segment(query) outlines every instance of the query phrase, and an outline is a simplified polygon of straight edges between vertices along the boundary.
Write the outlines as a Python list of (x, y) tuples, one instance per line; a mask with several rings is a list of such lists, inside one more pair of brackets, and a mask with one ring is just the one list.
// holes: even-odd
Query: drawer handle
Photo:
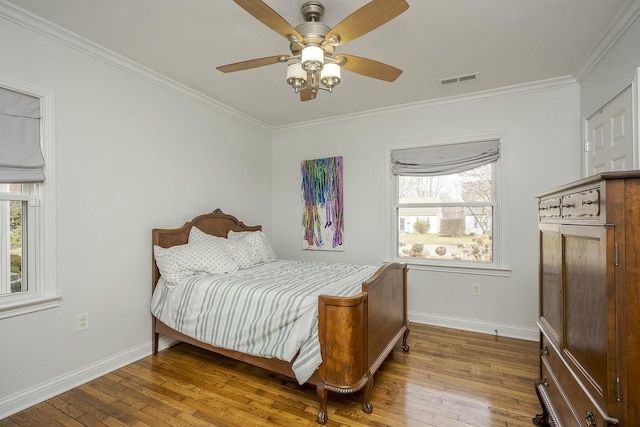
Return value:
[(548, 346), (544, 346), (543, 353), (545, 355), (549, 355), (549, 350)]
[(586, 414), (586, 419), (585, 419), (587, 427), (597, 427), (596, 421), (594, 416), (592, 412), (591, 411), (587, 411)]
[(590, 205), (594, 203), (592, 200), (581, 200), (581, 204), (584, 206), (585, 205)]
[(548, 387), (549, 385), (549, 381), (547, 377), (544, 377), (542, 383), (545, 387)]
[(563, 204), (562, 207), (565, 208), (570, 208), (574, 206), (573, 204)]

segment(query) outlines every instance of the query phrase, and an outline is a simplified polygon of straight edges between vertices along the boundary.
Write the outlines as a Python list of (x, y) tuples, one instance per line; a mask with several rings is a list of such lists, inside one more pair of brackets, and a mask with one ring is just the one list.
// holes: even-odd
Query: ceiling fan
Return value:
[(277, 55), (240, 62), (217, 67), (219, 71), (227, 73), (292, 61), (287, 68), (287, 81), (300, 96), (301, 101), (316, 99), (318, 90), (326, 90), (331, 92), (341, 79), (340, 68), (371, 78), (392, 82), (401, 74), (402, 70), (386, 64), (369, 59), (347, 54), (336, 54), (335, 48), (374, 30), (407, 10), (409, 6), (405, 0), (373, 0), (348, 16), (332, 28), (320, 22), (324, 13), (324, 6), (318, 1), (307, 1), (300, 7), (304, 22), (295, 28), (264, 2), (260, 0), (233, 0), (243, 9), (267, 26), (289, 40), (291, 54)]

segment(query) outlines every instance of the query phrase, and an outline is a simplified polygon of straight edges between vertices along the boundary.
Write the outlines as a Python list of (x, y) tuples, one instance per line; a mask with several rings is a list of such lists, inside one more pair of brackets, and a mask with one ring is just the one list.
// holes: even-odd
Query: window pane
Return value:
[(9, 192), (15, 194), (21, 194), (23, 191), (23, 184), (9, 184)]
[(416, 176), (398, 176), (398, 187), (399, 203), (435, 203), (458, 202), (489, 202), (493, 201), (492, 178), (492, 163), (468, 171), (455, 174), (430, 177)]
[(0, 241), (2, 246), (0, 250), (2, 264), (0, 282), (1, 282), (0, 293), (5, 294), (21, 292), (27, 290), (27, 285), (25, 276), (26, 270), (26, 245), (24, 224), (27, 206), (27, 202), (18, 200), (10, 201), (0, 201)]
[(398, 211), (398, 256), (403, 257), (446, 260), (456, 260), (476, 262), (493, 262), (493, 247), (492, 218), (493, 210), (491, 206), (469, 206), (467, 207), (401, 207)]
[(23, 249), (25, 245), (23, 243), (23, 226), (24, 214), (27, 202), (21, 201), (10, 201), (10, 251), (11, 291), (12, 293), (26, 290), (26, 283), (23, 283), (23, 277), (24, 265), (23, 260), (25, 259)]

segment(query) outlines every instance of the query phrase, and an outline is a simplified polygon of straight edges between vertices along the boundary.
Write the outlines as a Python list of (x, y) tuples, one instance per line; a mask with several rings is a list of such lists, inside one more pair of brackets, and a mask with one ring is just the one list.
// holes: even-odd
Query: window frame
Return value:
[[(506, 178), (507, 162), (508, 156), (507, 149), (506, 132), (495, 132), (497, 133), (480, 134), (446, 138), (426, 139), (387, 144), (385, 154), (387, 183), (386, 187), (387, 227), (386, 258), (393, 262), (401, 262), (410, 264), (413, 269), (422, 270), (476, 274), (506, 277), (510, 276), (508, 243), (506, 237), (508, 228)], [(493, 210), (492, 214), (493, 248), (493, 262), (479, 262), (456, 260), (446, 260), (403, 257), (398, 255), (399, 221), (398, 215), (400, 206), (398, 191), (399, 177), (392, 173), (391, 154), (393, 150), (407, 149), (443, 145), (449, 145), (489, 140), (496, 139), (500, 141), (500, 157), (494, 164), (492, 171)], [(410, 207), (451, 205), (457, 203), (445, 203), (439, 204), (425, 203), (423, 204), (414, 204)], [(466, 206), (474, 203), (460, 203)], [(407, 207), (406, 203), (401, 206)]]
[[(51, 90), (28, 84), (0, 75), (0, 86), (10, 90), (23, 93), (40, 99), (41, 113), (40, 131), (41, 139), (41, 146), (45, 162), (44, 168), (46, 179), (44, 183), (29, 184), (27, 226), (27, 291), (13, 294), (0, 294), (0, 319), (11, 317), (51, 308), (58, 307), (62, 296), (57, 293), (55, 268), (56, 264), (55, 237), (56, 211), (55, 198), (56, 178), (55, 151), (55, 95)], [(25, 196), (16, 196), (24, 200)]]

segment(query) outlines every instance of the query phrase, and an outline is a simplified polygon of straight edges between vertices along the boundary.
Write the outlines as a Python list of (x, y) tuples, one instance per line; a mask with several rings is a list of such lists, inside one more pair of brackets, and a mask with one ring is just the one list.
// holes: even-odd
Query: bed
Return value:
[[(315, 290), (300, 299), (295, 312), (302, 312), (299, 307), (306, 307), (306, 323), (300, 328), (300, 320), (292, 326), (294, 330), (313, 331), (291, 358), (291, 344), (286, 344), (288, 356), (282, 357), (246, 349), (247, 342), (255, 346), (255, 339), (236, 339), (245, 343), (236, 345), (218, 345), (213, 333), (198, 333), (218, 326), (228, 321), (208, 312), (189, 315), (198, 326), (187, 330), (173, 316), (165, 317), (164, 313), (180, 311), (167, 302), (164, 310), (157, 308), (174, 293), (190, 289), (198, 301), (211, 300), (211, 305), (227, 306), (241, 298), (241, 289), (249, 289), (249, 293), (257, 293), (268, 276), (278, 277), (283, 270), (294, 271), (313, 265), (315, 269), (329, 269), (330, 273), (323, 272), (322, 278), (333, 277), (335, 264), (299, 262), (274, 259), (243, 269), (222, 274), (197, 274), (172, 283), (163, 257), (170, 251), (189, 247), (196, 237), (201, 240), (225, 238), (222, 244), (230, 244), (234, 241), (263, 236), (261, 226), (249, 226), (216, 208), (214, 212), (198, 216), (177, 229), (154, 229), (152, 233), (152, 295), (153, 354), (157, 353), (160, 334), (315, 386), (319, 402), (319, 411), (316, 420), (319, 424), (327, 423), (327, 401), (329, 392), (347, 394), (362, 391), (362, 411), (370, 414), (373, 409), (370, 398), (375, 373), (396, 345), (401, 343), (403, 351), (410, 351), (406, 341), (409, 333), (407, 314), (407, 265), (399, 263), (386, 263), (379, 267), (347, 265), (344, 278), (338, 276), (324, 289)], [(306, 347), (318, 352), (318, 365), (305, 365), (307, 358)], [(228, 320), (229, 325), (243, 324), (247, 314), (242, 313), (237, 320)], [(286, 293), (281, 298), (292, 304), (297, 300)], [(203, 291), (204, 282), (210, 283), (215, 291)], [(250, 335), (246, 332), (237, 333), (231, 328), (232, 334), (239, 338)], [(247, 276), (255, 282), (248, 285), (239, 281)], [(347, 282), (357, 280), (355, 293)], [(326, 288), (336, 292), (330, 295), (323, 292)], [(177, 301), (187, 300), (182, 296), (173, 298)], [(222, 283), (237, 287), (223, 288)], [(301, 381), (300, 366), (304, 367)], [(286, 319), (287, 314), (277, 315)], [(205, 325), (204, 318), (211, 320)], [(286, 332), (287, 337), (295, 333)]]

